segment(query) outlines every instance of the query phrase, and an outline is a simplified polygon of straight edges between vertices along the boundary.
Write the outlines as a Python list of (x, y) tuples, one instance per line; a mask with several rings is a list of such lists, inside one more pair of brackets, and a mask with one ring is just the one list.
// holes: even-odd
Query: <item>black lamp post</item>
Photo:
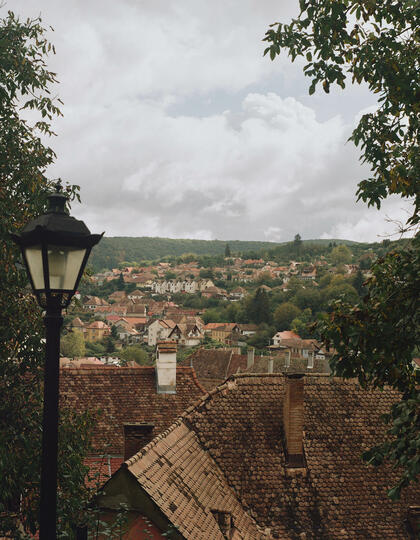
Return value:
[(20, 247), (33, 290), (41, 307), (46, 311), (44, 319), (46, 330), (46, 352), (44, 382), (44, 398), (41, 477), (40, 520), (40, 540), (56, 540), (57, 472), (59, 379), (60, 329), (63, 321), (62, 309), (67, 307), (76, 291), (92, 248), (100, 241), (102, 235), (92, 235), (84, 223), (68, 215), (65, 205), (68, 198), (61, 190), (61, 184), (56, 184), (56, 191), (48, 196), (49, 206), (47, 212), (28, 223), (19, 234), (11, 234), (12, 238)]

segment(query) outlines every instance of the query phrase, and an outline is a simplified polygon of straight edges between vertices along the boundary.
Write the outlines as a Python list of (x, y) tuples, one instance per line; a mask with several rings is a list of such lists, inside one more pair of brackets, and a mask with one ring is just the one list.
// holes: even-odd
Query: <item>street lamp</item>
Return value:
[(57, 182), (55, 192), (48, 196), (49, 207), (46, 213), (30, 221), (19, 234), (11, 234), (14, 241), (19, 245), (33, 291), (41, 307), (45, 309), (44, 321), (46, 328), (46, 351), (44, 381), (44, 400), (41, 475), (40, 519), (40, 540), (56, 539), (57, 470), (59, 380), (60, 329), (63, 321), (62, 310), (68, 306), (77, 288), (93, 246), (97, 244), (103, 235), (91, 235), (86, 225), (68, 214), (66, 207), (68, 196), (63, 193), (61, 185)]

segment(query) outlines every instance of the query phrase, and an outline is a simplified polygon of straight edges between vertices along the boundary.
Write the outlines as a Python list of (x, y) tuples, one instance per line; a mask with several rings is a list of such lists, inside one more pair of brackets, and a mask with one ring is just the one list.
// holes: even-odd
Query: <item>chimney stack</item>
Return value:
[(251, 368), (253, 365), (254, 364), (255, 350), (254, 348), (250, 348), (247, 352), (247, 369)]
[(285, 376), (285, 394), (283, 412), (283, 420), (286, 443), (285, 447), (287, 466), (291, 468), (304, 467), (303, 445), (304, 409), (304, 380), (302, 374), (291, 374)]
[(291, 351), (289, 348), (286, 352), (285, 350), (285, 366), (286, 368), (290, 367), (291, 361)]
[(154, 424), (145, 422), (139, 423), (130, 423), (124, 424), (124, 461), (128, 460), (153, 439), (153, 434)]
[(157, 343), (156, 366), (157, 392), (159, 393), (176, 394), (176, 358), (177, 346), (175, 342), (167, 341), (161, 341)]
[(268, 360), (268, 373), (273, 373), (273, 358), (269, 357)]

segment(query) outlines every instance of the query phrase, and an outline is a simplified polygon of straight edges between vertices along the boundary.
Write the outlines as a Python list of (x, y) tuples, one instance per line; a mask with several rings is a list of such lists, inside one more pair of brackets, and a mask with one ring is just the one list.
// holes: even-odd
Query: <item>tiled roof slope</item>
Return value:
[[(330, 371), (328, 358), (325, 359), (313, 358), (313, 368), (308, 368), (308, 359), (303, 357), (291, 356), (290, 362), (290, 366), (286, 368), (286, 355), (280, 356), (272, 357), (273, 363), (273, 373), (318, 373), (329, 374)], [(270, 357), (265, 356), (255, 357), (255, 363), (248, 369), (241, 369), (241, 371), (245, 371), (249, 373), (268, 373), (268, 362)]]
[[(244, 510), (254, 517), (259, 526), (271, 528), (272, 538), (307, 539), (400, 539), (408, 537), (404, 523), (409, 505), (419, 504), (420, 494), (418, 485), (412, 485), (404, 492), (400, 501), (390, 502), (385, 492), (396, 480), (398, 473), (385, 466), (377, 468), (365, 465), (361, 460), (361, 452), (383, 439), (385, 427), (380, 418), (398, 398), (398, 394), (391, 389), (364, 391), (355, 382), (314, 375), (304, 377), (304, 449), (307, 469), (287, 469), (285, 465), (282, 424), (285, 377), (278, 374), (245, 374), (235, 376), (203, 398), (198, 405), (187, 410), (175, 427), (163, 434), (129, 461), (128, 465), (171, 520), (181, 520), (187, 531), (192, 531), (204, 518), (190, 500), (202, 501), (209, 491), (208, 507), (215, 503), (200, 471), (214, 460), (212, 475), (225, 477), (229, 486), (223, 496), (226, 502), (224, 509), (237, 512), (229, 490), (234, 491)], [(168, 508), (169, 500), (176, 500), (176, 510)], [(158, 478), (159, 488), (152, 487)], [(172, 495), (167, 497), (168, 485)], [(187, 538), (201, 538), (190, 534)]]
[(227, 378), (229, 365), (232, 355), (232, 350), (216, 349), (199, 349), (188, 360), (193, 367), (201, 384), (208, 390), (210, 390), (222, 382)]
[(89, 410), (94, 413), (99, 411), (97, 424), (93, 433), (93, 448), (100, 454), (107, 453), (120, 456), (124, 454), (124, 424), (132, 422), (149, 422), (155, 425), (151, 434), (152, 438), (170, 426), (179, 415), (200, 397), (204, 394), (204, 389), (199, 385), (193, 369), (189, 367), (177, 367), (176, 394), (158, 394), (156, 388), (155, 367), (116, 367), (105, 369), (72, 369), (60, 370), (60, 402), (79, 411)]
[(222, 540), (226, 538), (222, 533), (212, 511), (229, 511), (233, 519), (233, 523), (236, 530), (230, 538), (238, 540), (258, 540), (261, 536), (254, 520), (245, 512), (223, 474), (214, 462), (209, 453), (203, 450), (196, 434), (181, 420), (126, 462), (125, 465), (173, 524), (178, 527), (184, 538), (188, 540)]

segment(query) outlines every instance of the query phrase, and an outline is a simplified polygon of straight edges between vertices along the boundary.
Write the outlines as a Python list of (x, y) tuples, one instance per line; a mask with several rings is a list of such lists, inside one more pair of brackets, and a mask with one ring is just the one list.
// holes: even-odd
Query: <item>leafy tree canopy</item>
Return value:
[[(0, 150), (0, 337), (0, 477), (2, 481), (0, 492), (0, 536), (10, 527), (9, 531), (15, 539), (21, 536), (13, 528), (17, 522), (6, 520), (11, 511), (15, 511), (25, 530), (34, 533), (38, 527), (41, 439), (42, 393), (44, 351), (41, 313), (35, 301), (25, 288), (27, 281), (26, 273), (17, 266), (18, 251), (11, 241), (7, 231), (18, 231), (33, 217), (43, 212), (46, 194), (51, 184), (45, 171), (55, 158), (53, 150), (42, 142), (52, 133), (49, 121), (61, 113), (50, 94), (56, 76), (46, 68), (46, 56), (54, 50), (46, 37), (46, 31), (40, 19), (29, 19), (22, 22), (11, 12), (3, 12), (0, 21)], [(86, 469), (83, 465), (83, 455), (89, 447), (89, 418), (62, 409), (60, 417), (58, 479), (60, 488), (58, 505), (60, 534), (69, 537), (77, 516), (88, 497), (84, 483)], [(24, 118), (22, 109), (31, 109), (30, 120)]]
[(336, 84), (342, 88), (348, 83), (367, 84), (370, 90), (378, 96), (378, 110), (363, 116), (350, 138), (362, 151), (362, 161), (368, 163), (372, 169), (372, 177), (360, 181), (357, 194), (359, 199), (379, 208), (383, 199), (394, 193), (414, 200), (413, 214), (408, 221), (413, 224), (419, 222), (420, 199), (420, 154), (418, 150), (420, 101), (419, 96), (419, 4), (412, 0), (385, 0), (381, 2), (349, 0), (299, 0), (300, 15), (289, 24), (274, 23), (266, 33), (265, 40), (270, 44), (265, 51), (273, 59), (285, 49), (293, 62), (298, 56), (305, 58), (304, 74), (311, 79), (309, 93), (313, 94), (320, 83), (327, 94), (331, 85)]
[(281, 331), (290, 329), (290, 325), (293, 320), (298, 317), (300, 313), (300, 309), (292, 303), (288, 302), (284, 302), (277, 307), (274, 313), (274, 319), (276, 326), (277, 330)]
[(151, 360), (149, 355), (145, 349), (139, 345), (133, 345), (126, 347), (122, 350), (120, 354), (120, 358), (123, 364), (124, 364), (130, 361), (134, 361), (140, 365), (151, 365)]
[[(350, 138), (361, 150), (361, 160), (370, 167), (371, 176), (359, 181), (357, 198), (379, 208), (387, 196), (394, 194), (413, 201), (413, 210), (405, 225), (408, 229), (418, 226), (420, 219), (420, 153), (419, 149), (420, 71), (419, 37), (420, 4), (413, 0), (385, 0), (381, 2), (350, 0), (299, 0), (300, 13), (290, 24), (274, 23), (266, 33), (265, 39), (269, 45), (265, 51), (273, 59), (285, 49), (293, 62), (299, 56), (305, 60), (304, 72), (311, 80), (308, 94), (313, 94), (320, 83), (327, 94), (331, 85), (336, 84), (342, 88), (348, 83), (366, 84), (378, 97), (377, 110), (363, 115)], [(419, 278), (420, 274), (420, 240), (418, 232), (413, 241), (404, 248), (391, 250), (383, 245), (384, 255), (373, 264), (367, 285), (367, 293), (362, 302), (354, 306), (343, 300), (334, 300), (332, 313), (317, 327), (323, 338), (338, 350), (332, 361), (333, 372), (343, 377), (357, 377), (363, 386), (381, 386), (388, 384), (401, 392), (401, 401), (393, 406), (388, 418), (390, 439), (367, 451), (364, 458), (375, 465), (388, 460), (402, 469), (400, 481), (389, 493), (389, 497), (398, 498), (402, 488), (417, 477), (420, 470), (418, 451), (420, 444), (420, 431), (418, 427), (419, 393), (411, 361), (414, 351), (419, 350), (420, 340)]]
[(60, 347), (61, 354), (66, 357), (72, 358), (79, 357), (83, 357), (85, 354), (85, 346), (83, 334), (79, 330), (75, 330), (70, 332), (61, 338)]
[(347, 264), (351, 263), (352, 257), (351, 250), (347, 246), (343, 245), (338, 246), (334, 247), (331, 253), (330, 257), (333, 264), (338, 265), (343, 264)]

